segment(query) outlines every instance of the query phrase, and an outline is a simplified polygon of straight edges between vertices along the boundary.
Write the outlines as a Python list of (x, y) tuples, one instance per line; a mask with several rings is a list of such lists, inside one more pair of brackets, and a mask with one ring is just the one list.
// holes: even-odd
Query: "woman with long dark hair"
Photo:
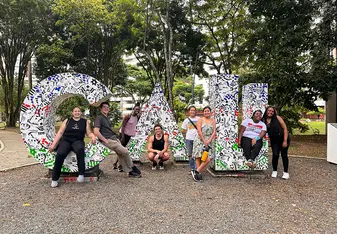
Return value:
[(286, 124), (282, 118), (278, 116), (274, 107), (268, 107), (265, 112), (263, 116), (263, 121), (267, 126), (267, 130), (269, 137), (271, 145), (272, 151), (272, 165), (273, 167), (272, 178), (277, 178), (277, 171), (279, 155), (281, 153), (283, 164), (284, 171), (282, 179), (289, 179), (288, 166), (289, 162), (288, 157), (288, 150), (290, 142), (290, 139)]

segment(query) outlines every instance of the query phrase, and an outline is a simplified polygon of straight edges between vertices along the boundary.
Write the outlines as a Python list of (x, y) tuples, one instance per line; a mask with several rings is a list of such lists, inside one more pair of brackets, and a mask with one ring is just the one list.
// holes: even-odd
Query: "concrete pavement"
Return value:
[(14, 169), (19, 167), (31, 165), (40, 163), (32, 157), (25, 146), (20, 134), (4, 130), (0, 130), (0, 171), (4, 171)]

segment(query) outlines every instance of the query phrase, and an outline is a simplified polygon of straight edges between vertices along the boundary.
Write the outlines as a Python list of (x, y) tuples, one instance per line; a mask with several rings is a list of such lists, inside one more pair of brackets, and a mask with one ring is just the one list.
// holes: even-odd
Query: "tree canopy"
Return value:
[[(253, 0), (249, 1), (235, 0), (192, 0), (188, 1), (168, 0), (159, 1), (147, 0), (8, 0), (3, 0), (0, 4), (0, 72), (1, 84), (4, 97), (4, 111), (9, 125), (13, 125), (18, 117), (26, 69), (31, 56), (35, 53), (37, 60), (36, 71), (40, 80), (53, 74), (68, 71), (74, 71), (88, 74), (98, 79), (111, 89), (124, 95), (129, 94), (136, 102), (135, 93), (141, 102), (146, 100), (146, 96), (151, 92), (156, 82), (160, 82), (172, 110), (180, 111), (186, 103), (194, 103), (191, 99), (192, 87), (190, 78), (195, 75), (208, 78), (205, 67), (213, 68), (218, 73), (239, 74), (241, 84), (252, 82), (264, 82), (269, 84), (269, 103), (276, 106), (282, 115), (288, 114), (290, 121), (297, 122), (300, 117), (298, 109), (302, 108), (317, 111), (314, 101), (320, 96), (326, 101), (332, 92), (336, 91), (337, 83), (337, 74), (336, 59), (332, 55), (332, 50), (337, 47), (337, 30), (336, 26), (337, 12), (336, 0)], [(137, 61), (136, 66), (127, 66), (125, 60), (126, 56), (134, 56)], [(202, 89), (196, 86), (194, 91), (197, 100), (203, 95)], [(15, 64), (19, 64), (19, 69), (15, 70)]]

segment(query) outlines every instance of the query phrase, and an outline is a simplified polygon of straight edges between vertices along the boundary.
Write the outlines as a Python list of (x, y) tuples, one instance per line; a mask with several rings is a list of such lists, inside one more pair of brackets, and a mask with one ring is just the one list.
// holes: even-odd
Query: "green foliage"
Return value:
[(37, 55), (38, 65), (37, 69), (41, 78), (44, 78), (52, 73), (57, 73), (65, 71), (69, 66), (72, 70), (90, 75), (96, 78), (112, 89), (117, 85), (124, 85), (127, 77), (127, 70), (122, 57), (125, 48), (128, 47), (129, 39), (133, 33), (131, 29), (133, 22), (133, 14), (135, 10), (135, 4), (130, 0), (118, 0), (114, 1), (102, 0), (85, 0), (81, 1), (55, 0), (52, 9), (55, 24), (53, 30), (55, 31), (54, 35), (40, 47)]
[(185, 111), (188, 107), (188, 105), (184, 102), (179, 99), (179, 97), (175, 96), (174, 99), (175, 112), (175, 116), (178, 121), (181, 121), (185, 119)]
[(87, 100), (84, 97), (80, 96), (74, 96), (76, 97), (72, 97), (65, 100), (57, 107), (56, 115), (60, 117), (62, 121), (65, 119), (71, 118), (73, 109), (76, 107), (78, 107), (81, 109), (82, 113), (88, 108), (89, 104)]
[[(189, 78), (185, 80), (181, 79), (177, 79), (174, 84), (173, 90), (173, 94), (174, 96), (179, 98), (184, 102), (187, 108), (188, 104), (192, 104), (192, 83), (191, 78)], [(195, 101), (197, 101), (201, 103), (203, 100), (204, 95), (204, 91), (202, 85), (196, 85), (194, 88), (194, 97)]]
[(110, 110), (109, 115), (108, 115), (111, 121), (113, 127), (119, 125), (119, 124), (122, 120), (122, 114), (119, 104), (114, 102), (110, 102)]
[[(177, 120), (180, 121), (184, 120), (185, 116), (185, 112), (189, 105), (191, 105), (192, 91), (192, 83), (190, 78), (189, 78), (185, 80), (183, 79), (177, 79), (174, 84), (173, 89), (175, 112)], [(202, 85), (196, 85), (194, 89), (195, 100), (199, 101), (201, 103), (203, 100), (204, 95), (204, 91)]]
[(308, 115), (318, 115), (325, 114), (325, 110), (323, 108), (319, 107), (318, 107), (317, 111), (309, 111), (305, 113)]
[(191, 19), (200, 30), (205, 34), (206, 42), (202, 52), (203, 56), (208, 58), (211, 61), (205, 63), (215, 68), (218, 73), (226, 72), (228, 74), (232, 74), (233, 71), (237, 71), (244, 63), (246, 59), (246, 54), (242, 52), (241, 48), (249, 35), (251, 30), (249, 27), (250, 18), (248, 17), (248, 13), (246, 1), (234, 0), (225, 0), (221, 1), (215, 0), (210, 0), (206, 1), (200, 0), (191, 0)]
[[(318, 135), (320, 134), (325, 135), (326, 133), (326, 125), (324, 121), (314, 121), (305, 123), (308, 127), (308, 130), (304, 132), (302, 130), (302, 132), (298, 129), (294, 129), (293, 134), (294, 135)], [(303, 120), (302, 122), (304, 122)]]
[(46, 78), (52, 75), (64, 72), (66, 72), (68, 64), (70, 64), (73, 57), (73, 53), (71, 49), (66, 47), (65, 42), (60, 39), (49, 45), (50, 44), (41, 44), (38, 49), (36, 55), (37, 61), (37, 65), (35, 68), (36, 76), (41, 80)]
[[(84, 115), (85, 110), (89, 109), (90, 114), (85, 117), (90, 120), (91, 120), (92, 124), (93, 124), (97, 115), (100, 114), (100, 109), (99, 107), (95, 107), (89, 106), (88, 102), (84, 97), (80, 96), (76, 96), (68, 99), (62, 102), (58, 108), (56, 114), (60, 117), (62, 121), (65, 119), (70, 118), (72, 115), (72, 111), (75, 107), (79, 107)], [(122, 119), (122, 112), (121, 112), (119, 104), (114, 102), (110, 102), (110, 111), (108, 117), (110, 118), (113, 127), (117, 125)]]
[(0, 77), (1, 87), (4, 93), (4, 114), (9, 127), (14, 127), (17, 120), (18, 120), (21, 102), (23, 98), (24, 80), (27, 66), (30, 61), (32, 56), (35, 51), (38, 44), (44, 39), (47, 34), (47, 29), (49, 18), (48, 13), (49, 0), (2, 0), (0, 4)]
[(130, 65), (128, 65), (127, 68), (129, 78), (124, 86), (121, 86), (117, 87), (118, 92), (119, 90), (119, 95), (127, 96), (131, 96), (133, 100), (134, 103), (138, 102), (143, 103), (150, 97), (153, 90), (153, 87), (147, 76), (145, 71), (142, 69), (138, 67)]
[(300, 121), (302, 114), (302, 108), (296, 107), (291, 107), (285, 106), (279, 114), (284, 120), (287, 126), (288, 130), (292, 135), (295, 128), (296, 129), (301, 132), (305, 132), (309, 130), (309, 126), (307, 124), (300, 122)]

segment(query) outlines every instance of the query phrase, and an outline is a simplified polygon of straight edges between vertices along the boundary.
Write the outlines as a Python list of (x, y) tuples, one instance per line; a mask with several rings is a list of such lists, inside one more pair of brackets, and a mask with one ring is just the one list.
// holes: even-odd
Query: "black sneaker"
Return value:
[(193, 179), (196, 181), (200, 181), (200, 173), (197, 171), (193, 171), (192, 174)]
[(118, 172), (123, 172), (124, 170), (123, 171), (123, 167), (124, 166), (120, 165), (118, 167)]
[(157, 168), (156, 169), (157, 165), (157, 162), (155, 161), (153, 161), (152, 170), (156, 170)]
[(130, 171), (129, 173), (129, 177), (138, 178), (142, 177), (141, 176), (141, 175), (133, 171)]
[(132, 172), (133, 171), (140, 175), (141, 173), (141, 171), (135, 166), (133, 166), (132, 168)]
[(117, 162), (113, 164), (113, 169), (118, 169), (117, 164)]

